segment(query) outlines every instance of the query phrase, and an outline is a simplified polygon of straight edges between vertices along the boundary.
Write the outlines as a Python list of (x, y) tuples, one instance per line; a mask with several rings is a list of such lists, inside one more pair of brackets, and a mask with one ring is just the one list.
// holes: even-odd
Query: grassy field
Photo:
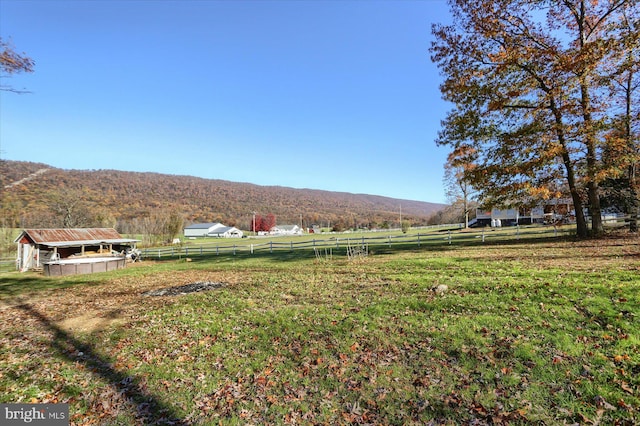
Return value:
[[(596, 241), (540, 240), (499, 245), (433, 246), (403, 250), (377, 251), (353, 262), (340, 255), (321, 260), (299, 253), (253, 256), (221, 256), (184, 261), (144, 262), (112, 273), (60, 278), (14, 273), (0, 274), (0, 402), (69, 402), (73, 424), (475, 424), (640, 424), (640, 238), (621, 236)], [(197, 282), (223, 283), (216, 290), (175, 296), (145, 296), (143, 292)]]

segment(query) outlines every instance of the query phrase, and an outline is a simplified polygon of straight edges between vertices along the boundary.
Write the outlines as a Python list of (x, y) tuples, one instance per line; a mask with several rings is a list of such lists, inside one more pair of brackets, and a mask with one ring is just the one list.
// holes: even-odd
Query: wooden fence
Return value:
[[(392, 235), (380, 235), (375, 232), (357, 235), (351, 234), (319, 234), (315, 237), (305, 236), (290, 238), (285, 241), (281, 238), (275, 238), (265, 241), (268, 238), (221, 239), (196, 245), (191, 243), (179, 245), (142, 249), (143, 259), (158, 260), (206, 256), (268, 254), (301, 251), (317, 255), (321, 253), (342, 254), (347, 255), (356, 248), (364, 249), (368, 252), (370, 248), (418, 248), (427, 246), (511, 242), (523, 239), (550, 238), (575, 234), (575, 225), (568, 225), (560, 227), (533, 225), (498, 228), (484, 228), (469, 230), (463, 230), (455, 225), (447, 225), (449, 230), (436, 227), (424, 228), (404, 234)], [(629, 224), (628, 216), (605, 220), (605, 226), (610, 228), (625, 227)], [(8, 272), (16, 269), (16, 257), (10, 258), (0, 258), (0, 272)]]
[(299, 242), (292, 238), (287, 241), (279, 241), (278, 237), (262, 242), (260, 238), (239, 240), (223, 239), (218, 242), (209, 242), (198, 245), (178, 245), (163, 247), (142, 249), (142, 259), (157, 260), (176, 258), (189, 258), (202, 256), (271, 254), (285, 252), (306, 251), (311, 254), (329, 250), (333, 253), (347, 253), (352, 247), (369, 248), (418, 248), (426, 246), (465, 244), (474, 244), (516, 241), (522, 239), (566, 236), (575, 233), (574, 226), (559, 227), (545, 226), (517, 226), (501, 228), (483, 228), (476, 230), (451, 230), (423, 233), (411, 233), (396, 235), (365, 235), (351, 236), (347, 234), (341, 234), (319, 235), (315, 238), (301, 237)]
[(14, 257), (10, 257), (12, 258), (0, 258), (0, 272), (4, 272), (13, 271), (17, 269), (16, 262), (16, 258)]

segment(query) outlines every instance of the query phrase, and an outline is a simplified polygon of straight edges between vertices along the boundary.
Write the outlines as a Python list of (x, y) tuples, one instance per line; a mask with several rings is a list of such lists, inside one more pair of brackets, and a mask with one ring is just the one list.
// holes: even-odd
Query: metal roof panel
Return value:
[(196, 223), (183, 228), (186, 229), (208, 229), (212, 227), (222, 226), (221, 225), (220, 223)]
[(61, 246), (63, 244), (69, 245), (71, 243), (78, 245), (86, 244), (113, 243), (135, 242), (140, 240), (124, 239), (114, 228), (70, 228), (68, 229), (25, 229), (16, 240), (16, 242), (25, 236), (34, 243), (39, 244), (45, 244)]

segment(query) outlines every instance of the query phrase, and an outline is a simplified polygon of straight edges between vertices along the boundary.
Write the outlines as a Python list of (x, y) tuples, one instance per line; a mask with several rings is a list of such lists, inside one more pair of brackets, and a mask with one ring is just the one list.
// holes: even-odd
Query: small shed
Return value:
[(194, 237), (207, 237), (217, 229), (215, 228), (225, 227), (220, 223), (196, 223), (191, 225), (184, 228), (184, 234), (185, 238)]
[(72, 228), (68, 229), (24, 229), (15, 240), (18, 245), (17, 266), (20, 271), (35, 270), (43, 270), (46, 275), (68, 275), (84, 273), (99, 272), (116, 269), (123, 268), (126, 262), (126, 253), (134, 248), (139, 240), (124, 238), (113, 228)]

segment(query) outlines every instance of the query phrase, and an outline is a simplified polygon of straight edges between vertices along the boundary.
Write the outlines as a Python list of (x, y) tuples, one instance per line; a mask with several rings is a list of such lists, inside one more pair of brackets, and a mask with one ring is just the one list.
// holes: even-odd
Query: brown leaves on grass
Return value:
[[(152, 272), (114, 279), (104, 285), (84, 285), (32, 299), (33, 306), (69, 337), (64, 339), (15, 306), (0, 310), (0, 344), (10, 350), (0, 353), (0, 362), (13, 368), (0, 370), (0, 380), (13, 400), (71, 403), (74, 424), (181, 422), (188, 424), (382, 424), (398, 422), (429, 425), (456, 424), (598, 423), (637, 418), (639, 360), (632, 351), (635, 328), (599, 328), (588, 310), (570, 311), (579, 318), (577, 325), (561, 323), (556, 298), (547, 298), (532, 305), (546, 313), (543, 325), (521, 322), (532, 313), (526, 296), (507, 294), (503, 310), (511, 319), (502, 330), (483, 325), (458, 331), (455, 326), (464, 317), (478, 313), (463, 301), (430, 311), (431, 304), (473, 293), (462, 278), (459, 292), (450, 292), (435, 301), (429, 298), (417, 310), (407, 306), (405, 293), (400, 307), (395, 307), (396, 288), (404, 285), (402, 280), (369, 295), (369, 282), (381, 282), (371, 261), (366, 274), (347, 271), (325, 283), (340, 294), (310, 296), (296, 288), (296, 306), (286, 306), (286, 313), (296, 317), (290, 324), (280, 310), (255, 300), (272, 296), (258, 286), (243, 288), (233, 284), (247, 278), (248, 271), (217, 273), (205, 271)], [(239, 291), (238, 308), (247, 312), (230, 318), (231, 327), (205, 315), (208, 310), (225, 309), (226, 305), (203, 304), (181, 304), (175, 299), (141, 297), (144, 291), (202, 281), (232, 283), (225, 292)], [(120, 321), (116, 331), (72, 327), (67, 318), (86, 315), (88, 311), (105, 320), (115, 316)], [(611, 303), (626, 304), (619, 310), (633, 311), (634, 296), (616, 292)], [(584, 348), (584, 352), (552, 342), (553, 332), (572, 336), (562, 342)], [(520, 264), (547, 258), (545, 252), (534, 252)], [(252, 297), (260, 309), (244, 306), (244, 297)], [(382, 302), (374, 315), (368, 312), (368, 303)], [(604, 377), (612, 378), (613, 385), (600, 392)], [(293, 290), (280, 283), (277, 293), (292, 294)], [(483, 250), (471, 252), (469, 256), (495, 256)], [(546, 399), (530, 402), (534, 394), (544, 394)], [(51, 341), (60, 341), (56, 354), (52, 353)], [(159, 315), (146, 315), (149, 309), (158, 308)], [(635, 317), (623, 313), (621, 320), (629, 321)], [(604, 400), (593, 398), (595, 388)], [(77, 345), (84, 342), (93, 352)]]
[[(191, 271), (184, 273), (154, 274), (154, 280), (142, 280), (134, 277), (114, 278), (105, 285), (86, 284), (11, 300), (4, 299), (0, 315), (0, 343), (4, 349), (0, 354), (1, 375), (0, 383), (8, 383), (4, 400), (12, 402), (49, 403), (68, 403), (71, 407), (73, 425), (102, 424), (120, 416), (134, 422), (149, 424), (167, 422), (180, 423), (165, 405), (160, 395), (151, 394), (145, 379), (124, 373), (138, 368), (129, 358), (120, 356), (117, 352), (133, 342), (125, 338), (116, 343), (111, 354), (101, 353), (91, 342), (90, 334), (97, 335), (116, 321), (127, 329), (129, 321), (135, 321), (143, 304), (145, 309), (162, 306), (165, 302), (159, 299), (142, 301), (141, 291), (193, 279), (213, 279), (215, 274)], [(138, 353), (144, 363), (159, 362), (169, 354), (160, 348), (153, 350), (147, 349)], [(188, 363), (189, 355), (187, 351), (175, 357)], [(3, 366), (11, 366), (6, 371)]]

